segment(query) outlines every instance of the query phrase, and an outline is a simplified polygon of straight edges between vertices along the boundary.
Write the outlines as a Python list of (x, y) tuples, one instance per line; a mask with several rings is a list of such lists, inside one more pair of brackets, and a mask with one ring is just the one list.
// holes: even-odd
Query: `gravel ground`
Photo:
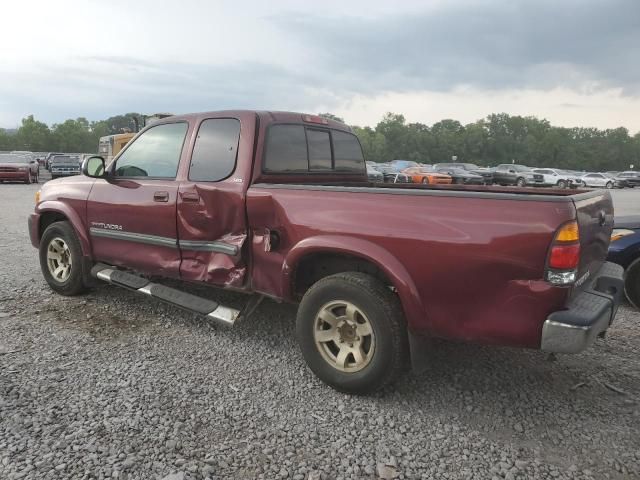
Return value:
[[(0, 479), (118, 478), (122, 479), (281, 478), (307, 479), (388, 478), (482, 479), (557, 478), (640, 478), (640, 315), (623, 306), (609, 336), (581, 355), (550, 358), (539, 352), (433, 342), (425, 372), (405, 376), (394, 388), (369, 397), (349, 397), (325, 387), (306, 368), (294, 340), (295, 308), (265, 301), (252, 318), (230, 330), (221, 330), (197, 317), (107, 285), (81, 297), (66, 298), (51, 294), (40, 274), (36, 252), (29, 244), (25, 221), (38, 186), (0, 185), (3, 267), (0, 271)], [(244, 297), (226, 293), (217, 295), (230, 305), (241, 306)]]

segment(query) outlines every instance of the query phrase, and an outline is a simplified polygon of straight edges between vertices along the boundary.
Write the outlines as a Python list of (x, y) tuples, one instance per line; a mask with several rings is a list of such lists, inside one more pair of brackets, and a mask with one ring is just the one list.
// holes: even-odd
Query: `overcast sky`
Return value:
[(351, 124), (375, 125), (386, 111), (403, 113), (408, 120), (430, 124), (446, 117), (468, 123), (495, 112), (544, 117), (556, 125), (610, 127), (625, 126), (633, 133), (640, 131), (640, 0), (434, 1), (319, 0), (315, 1), (95, 0), (24, 0), (3, 2), (0, 26), (0, 127), (14, 127), (29, 113), (49, 124), (81, 116), (96, 120), (131, 111), (180, 113), (233, 108), (270, 109), (335, 113)]

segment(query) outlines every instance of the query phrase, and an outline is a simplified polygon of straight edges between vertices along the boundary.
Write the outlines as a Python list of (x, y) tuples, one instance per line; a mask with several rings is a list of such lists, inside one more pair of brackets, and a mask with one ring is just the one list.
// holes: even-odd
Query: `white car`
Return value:
[(537, 168), (532, 171), (543, 175), (543, 185), (548, 186), (556, 186), (560, 188), (565, 188), (569, 186), (573, 183), (573, 175), (567, 172), (562, 171), (562, 170), (546, 168)]
[(582, 176), (581, 178), (584, 184), (589, 187), (604, 187), (610, 189), (615, 186), (615, 180), (612, 178), (602, 173), (589, 173)]

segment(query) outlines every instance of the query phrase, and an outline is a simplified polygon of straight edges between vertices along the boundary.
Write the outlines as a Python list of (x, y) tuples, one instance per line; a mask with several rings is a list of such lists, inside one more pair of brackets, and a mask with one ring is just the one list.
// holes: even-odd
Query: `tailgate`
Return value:
[(588, 279), (584, 275), (592, 276), (597, 272), (605, 260), (607, 256), (614, 219), (614, 213), (612, 200), (608, 191), (594, 191), (589, 193), (576, 195), (574, 199), (580, 236), (580, 260), (577, 278), (579, 284)]

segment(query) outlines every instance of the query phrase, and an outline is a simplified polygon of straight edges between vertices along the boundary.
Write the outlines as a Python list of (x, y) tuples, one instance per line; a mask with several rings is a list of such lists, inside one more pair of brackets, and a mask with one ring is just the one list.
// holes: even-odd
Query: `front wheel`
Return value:
[(566, 182), (564, 180), (560, 180), (559, 182), (558, 180), (557, 186), (562, 189), (566, 188)]
[(42, 273), (49, 286), (57, 293), (68, 296), (76, 295), (85, 291), (86, 287), (83, 280), (82, 261), (82, 252), (79, 240), (70, 222), (62, 221), (49, 225), (42, 236), (39, 248), (39, 256)]
[(521, 177), (517, 179), (516, 184), (519, 187), (524, 187), (526, 186), (526, 182), (524, 178)]
[(614, 185), (613, 182), (607, 182), (606, 185), (605, 185), (607, 189), (612, 189)]
[(429, 180), (428, 177), (424, 177), (422, 180), (422, 184), (429, 184)]
[(305, 294), (298, 309), (296, 328), (297, 339), (304, 357), (309, 367), (323, 382), (342, 392), (356, 394), (363, 394), (375, 391), (396, 380), (405, 367), (408, 350), (407, 334), (401, 306), (396, 296), (381, 282), (372, 276), (358, 272), (346, 272), (325, 277), (314, 284)]
[(640, 258), (636, 258), (626, 270), (625, 279), (625, 293), (629, 301), (636, 309), (640, 309)]

